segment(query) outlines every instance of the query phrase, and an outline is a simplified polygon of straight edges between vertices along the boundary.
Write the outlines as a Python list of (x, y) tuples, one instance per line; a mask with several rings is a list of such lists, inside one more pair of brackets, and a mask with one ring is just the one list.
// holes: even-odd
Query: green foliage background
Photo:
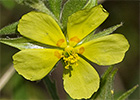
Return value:
[[(129, 0), (118, 0), (110, 1), (106, 0), (103, 4), (104, 8), (110, 13), (110, 15), (106, 21), (100, 26), (99, 30), (102, 30), (109, 27), (121, 23), (119, 22), (123, 22), (125, 24), (120, 28), (118, 29), (114, 32), (122, 33), (128, 40), (130, 44), (130, 48), (128, 52), (126, 54), (124, 61), (119, 64), (115, 65), (119, 67), (119, 70), (116, 76), (115, 83), (115, 91), (117, 94), (116, 96), (121, 94), (135, 85), (139, 83), (139, 71), (140, 73), (139, 66), (139, 16), (139, 1)], [(10, 80), (6, 85), (1, 92), (0, 97), (0, 99), (4, 100), (14, 98), (14, 100), (25, 99), (23, 100), (38, 99), (50, 99), (51, 97), (47, 90), (46, 91), (44, 87), (43, 81), (37, 82), (31, 82), (26, 80), (20, 76), (16, 73)], [(0, 0), (0, 29), (3, 27), (19, 20), (22, 15), (32, 10), (26, 6), (22, 6), (17, 4), (14, 2), (12, 2), (14, 0)], [(12, 62), (12, 55), (18, 51), (18, 50), (9, 46), (0, 43), (0, 78), (4, 73), (7, 69), (8, 69)], [(60, 98), (63, 99), (69, 98), (65, 92), (63, 88), (62, 81), (62, 68), (60, 64), (51, 74), (50, 76), (57, 82), (57, 88)], [(138, 100), (139, 98), (139, 89), (137, 89), (129, 98), (129, 99)], [(101, 75), (107, 67), (100, 67), (94, 64), (93, 65), (97, 70), (100, 74)], [(3, 2), (3, 1), (7, 1), (7, 3)], [(9, 3), (10, 1), (13, 3)]]

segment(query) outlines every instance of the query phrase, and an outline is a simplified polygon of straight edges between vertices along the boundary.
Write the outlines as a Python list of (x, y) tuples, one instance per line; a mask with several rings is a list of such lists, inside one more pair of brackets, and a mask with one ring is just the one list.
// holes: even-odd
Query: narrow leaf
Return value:
[(123, 24), (124, 23), (119, 23), (121, 24), (118, 24), (109, 28), (102, 31), (96, 34), (95, 33), (92, 37), (92, 34), (89, 35), (90, 39), (89, 37), (89, 41), (103, 36), (108, 35), (113, 32), (118, 28), (122, 26)]
[(88, 35), (83, 39), (75, 46), (77, 46), (89, 41), (103, 36), (108, 35), (113, 32), (118, 28), (122, 26), (123, 24), (124, 23), (119, 23), (121, 24), (118, 24), (109, 28), (102, 31), (96, 34), (94, 34), (95, 32), (95, 30)]
[[(42, 88), (40, 87), (36, 87), (36, 85), (31, 83), (31, 82), (26, 81), (24, 78), (17, 73), (14, 74), (14, 75), (10, 80), (7, 85), (9, 87), (11, 87), (11, 90), (10, 89), (6, 87), (8, 89), (7, 92), (8, 90), (11, 94), (11, 91), (12, 93), (12, 100), (22, 100), (20, 99), (25, 100), (31, 100), (31, 98), (34, 99), (38, 100), (42, 100), (46, 98), (47, 100), (46, 96), (46, 92), (42, 91)], [(13, 93), (12, 91), (13, 91), (14, 91)]]
[(51, 95), (54, 100), (59, 100), (59, 99), (56, 89), (55, 82), (52, 82), (48, 76), (46, 76), (43, 80), (46, 87), (49, 91)]
[(23, 4), (24, 0), (14, 0), (19, 4)]
[(110, 74), (114, 67), (115, 66), (112, 66), (108, 67), (108, 68), (104, 73), (101, 78), (102, 82), (102, 83), (106, 80), (107, 76), (108, 78)]
[(82, 9), (86, 3), (88, 1), (86, 0), (68, 0), (64, 5), (63, 9), (62, 12), (63, 10), (62, 15), (62, 24), (65, 29), (66, 27), (67, 21), (69, 16), (77, 11)]
[(43, 1), (41, 0), (24, 0), (24, 4), (30, 7), (39, 11), (44, 12), (50, 15), (51, 15), (51, 13), (46, 7)]
[(117, 100), (126, 100), (130, 94), (131, 94), (135, 91), (138, 86), (137, 84), (136, 86), (135, 86), (131, 89), (121, 95)]
[(61, 7), (62, 1), (62, 0), (48, 0), (49, 5), (50, 9), (56, 17), (58, 20), (60, 16)]
[(101, 79), (101, 83), (100, 88), (97, 93), (93, 95), (93, 99), (97, 99), (98, 100), (98, 99), (105, 100), (113, 100), (114, 98), (113, 87), (113, 83), (115, 75), (117, 71), (117, 69), (116, 69), (111, 72), (109, 71), (111, 71), (113, 67), (111, 66), (105, 73), (102, 77)]
[(88, 42), (91, 37), (95, 32), (95, 30), (93, 31), (88, 35), (84, 38), (78, 43), (74, 46), (76, 46), (80, 45), (86, 42)]
[(89, 0), (85, 6), (84, 5), (84, 9), (89, 9), (97, 5), (97, 0)]
[(0, 35), (2, 35), (13, 34), (18, 33), (17, 30), (17, 28), (18, 22), (16, 22), (14, 23), (4, 27), (0, 30)]
[(41, 12), (43, 12), (51, 16), (57, 21), (58, 21), (51, 11), (46, 7), (43, 1), (44, 0), (25, 0), (19, 1), (21, 0), (16, 0), (17, 2), (17, 3), (25, 5), (30, 7)]
[(1, 37), (0, 42), (11, 46), (17, 48), (21, 50), (26, 49), (40, 48), (44, 48), (38, 44), (37, 43), (37, 42), (31, 40), (23, 37), (19, 37), (21, 38), (16, 38), (8, 39), (2, 38)]
[(0, 2), (5, 8), (9, 9), (13, 9), (15, 6), (15, 2), (12, 0), (0, 0)]
[(28, 95), (29, 92), (30, 94), (29, 90), (27, 94), (27, 82), (28, 81), (24, 81), (24, 79), (16, 73), (15, 74), (12, 78), (12, 81), (8, 83), (12, 84), (13, 90), (11, 91), (14, 91), (12, 95), (12, 99), (14, 100), (18, 100), (22, 98), (22, 99), (27, 100), (28, 100), (30, 95)]
[(101, 98), (103, 98), (103, 100), (113, 100), (114, 98), (114, 93), (113, 84), (115, 76), (116, 72), (117, 74), (118, 69), (115, 69), (107, 79), (107, 80), (104, 87), (105, 89), (102, 90)]

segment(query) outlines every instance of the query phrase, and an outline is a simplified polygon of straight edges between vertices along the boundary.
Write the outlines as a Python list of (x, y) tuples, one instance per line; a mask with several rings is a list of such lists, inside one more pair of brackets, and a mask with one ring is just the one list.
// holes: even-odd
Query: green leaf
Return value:
[(24, 0), (14, 0), (19, 4), (24, 4)]
[(97, 0), (89, 0), (85, 6), (84, 5), (84, 9), (89, 9), (97, 5)]
[(96, 30), (93, 31), (84, 38), (78, 43), (74, 46), (78, 46), (86, 42), (88, 42), (92, 35), (94, 35), (95, 31)]
[(92, 32), (79, 42), (76, 46), (80, 45), (84, 43), (92, 40), (106, 35), (110, 35), (109, 34), (114, 32), (115, 30), (123, 25), (123, 23), (119, 23), (121, 24), (118, 24), (109, 28), (105, 29), (102, 31), (96, 34), (95, 33), (94, 35), (95, 31)]
[(48, 76), (48, 74), (43, 80), (44, 83), (46, 87), (49, 91), (51, 95), (54, 100), (57, 99), (55, 100), (59, 100), (59, 99), (56, 88), (55, 82), (52, 82)]
[(66, 28), (68, 17), (72, 14), (78, 11), (79, 10), (81, 10), (84, 6), (86, 4), (87, 0), (68, 0), (64, 5), (62, 15), (62, 24), (64, 28)]
[(13, 89), (14, 92), (12, 96), (12, 99), (17, 100), (22, 98), (22, 99), (26, 100), (29, 98), (28, 95), (29, 90), (27, 93), (27, 87), (26, 89), (27, 85), (27, 84), (26, 80), (25, 82), (23, 78), (16, 73), (15, 74), (13, 78), (12, 76), (12, 81), (14, 82), (11, 82)]
[(46, 7), (43, 1), (44, 0), (25, 0), (19, 1), (21, 0), (16, 0), (18, 3), (26, 5), (32, 8), (41, 12), (43, 12), (51, 16), (57, 21), (58, 21), (51, 11)]
[(48, 14), (51, 15), (51, 11), (50, 13), (49, 9), (47, 9), (47, 8), (42, 0), (24, 0), (24, 4), (32, 8), (37, 10)]
[(6, 26), (0, 30), (0, 35), (2, 35), (13, 34), (18, 33), (17, 30), (17, 26), (19, 22), (14, 22), (16, 23), (11, 24), (7, 26)]
[(113, 83), (115, 75), (118, 69), (116, 69), (111, 72), (111, 71), (113, 67), (114, 66), (109, 67), (108, 69), (104, 74), (101, 79), (101, 84), (99, 89), (96, 94), (93, 95), (93, 99), (94, 99), (97, 100), (95, 99), (100, 100), (113, 100), (114, 98)]
[(22, 100), (20, 99), (25, 100), (32, 100), (32, 99), (36, 100), (49, 99), (47, 98), (46, 97), (46, 92), (41, 90), (43, 89), (42, 88), (38, 86), (37, 88), (36, 83), (34, 84), (26, 80), (21, 76), (17, 73), (15, 73), (15, 74), (11, 79), (7, 85), (9, 85), (7, 86), (11, 85), (12, 90), (7, 89), (8, 93), (11, 91), (12, 93), (12, 98), (10, 99), (15, 100)]
[(115, 66), (112, 66), (108, 67), (108, 68), (104, 73), (102, 76), (101, 81), (102, 79), (102, 84), (110, 74), (114, 67)]
[(0, 0), (1, 4), (6, 8), (9, 9), (13, 9), (15, 6), (15, 2), (12, 0)]
[(50, 9), (59, 21), (60, 16), (61, 6), (62, 6), (61, 3), (62, 5), (62, 0), (48, 0), (49, 5)]
[(108, 35), (113, 32), (118, 28), (122, 26), (123, 24), (124, 23), (119, 23), (121, 24), (118, 24), (109, 28), (102, 31), (98, 33), (93, 35), (94, 36), (90, 35), (89, 38), (90, 36), (89, 41), (100, 37)]
[(45, 47), (41, 46), (42, 45), (32, 40), (22, 37), (18, 38), (16, 38), (8, 39), (2, 38), (1, 37), (0, 42), (11, 46), (17, 48), (21, 50), (26, 49), (40, 48), (44, 48)]
[(135, 86), (131, 89), (121, 95), (117, 100), (126, 100), (130, 94), (131, 94), (135, 91), (138, 86), (137, 84), (136, 86)]

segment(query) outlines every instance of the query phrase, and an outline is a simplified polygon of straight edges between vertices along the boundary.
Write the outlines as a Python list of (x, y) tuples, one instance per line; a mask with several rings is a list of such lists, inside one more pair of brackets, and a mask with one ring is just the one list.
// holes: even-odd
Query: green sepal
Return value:
[(103, 36), (108, 35), (112, 33), (117, 29), (123, 25), (123, 23), (118, 24), (116, 25), (103, 30), (103, 31), (100, 32), (95, 34), (95, 30), (88, 35), (77, 44), (76, 46), (80, 45), (84, 43), (92, 40)]
[(60, 18), (60, 13), (62, 5), (62, 0), (48, 0), (49, 7), (50, 9), (59, 21)]
[(14, 23), (4, 27), (0, 30), (0, 36), (3, 35), (13, 34), (18, 33), (17, 30), (17, 26), (19, 22), (16, 22)]
[(68, 17), (72, 14), (78, 11), (79, 10), (81, 10), (84, 6), (86, 4), (87, 0), (68, 0), (64, 5), (63, 9), (62, 12), (63, 10), (62, 15), (62, 24), (65, 30), (67, 23)]
[(114, 69), (112, 72), (113, 66), (110, 66), (101, 78), (101, 82), (99, 90), (98, 89), (97, 93), (94, 94), (92, 98), (92, 99), (99, 100), (113, 100), (114, 98), (114, 94), (113, 83), (115, 75), (118, 69)]
[(131, 94), (135, 91), (138, 86), (137, 84), (136, 86), (135, 86), (131, 89), (121, 95), (117, 100), (126, 100), (130, 94)]
[(84, 9), (89, 9), (97, 5), (97, 0), (88, 0), (87, 4), (84, 6)]
[(41, 48), (46, 48), (42, 46), (43, 45), (39, 43), (29, 39), (22, 37), (18, 38), (13, 38), (9, 39), (3, 38), (0, 39), (0, 42), (8, 45), (19, 49), (19, 50), (28, 49)]

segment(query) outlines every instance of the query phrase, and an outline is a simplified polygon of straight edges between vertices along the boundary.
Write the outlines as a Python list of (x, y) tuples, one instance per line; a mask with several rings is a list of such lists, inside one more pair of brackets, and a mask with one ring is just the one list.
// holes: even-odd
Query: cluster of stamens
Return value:
[(72, 47), (68, 46), (65, 48), (65, 50), (62, 55), (65, 65), (65, 68), (68, 69), (70, 69), (68, 68), (74, 64), (77, 66), (77, 64), (78, 66), (77, 61), (79, 58), (78, 54), (76, 52)]

